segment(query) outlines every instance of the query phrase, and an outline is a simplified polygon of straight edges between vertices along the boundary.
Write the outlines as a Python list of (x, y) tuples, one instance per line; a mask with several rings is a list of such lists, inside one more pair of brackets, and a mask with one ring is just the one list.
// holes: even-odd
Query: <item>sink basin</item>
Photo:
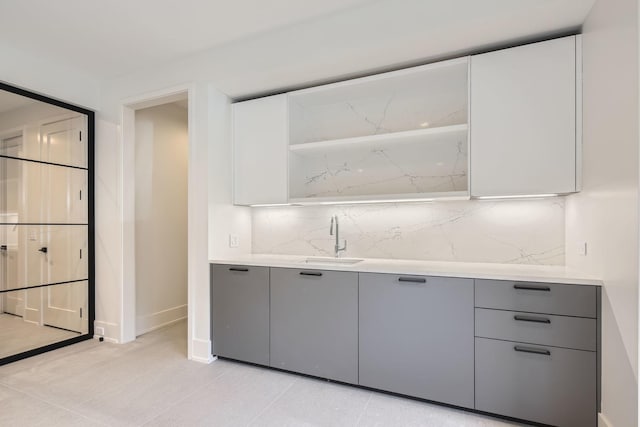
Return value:
[(353, 265), (363, 261), (363, 259), (351, 258), (343, 258), (321, 257), (315, 257), (311, 258), (307, 258), (304, 263), (310, 264), (331, 265), (329, 264), (338, 265), (342, 265), (344, 266)]

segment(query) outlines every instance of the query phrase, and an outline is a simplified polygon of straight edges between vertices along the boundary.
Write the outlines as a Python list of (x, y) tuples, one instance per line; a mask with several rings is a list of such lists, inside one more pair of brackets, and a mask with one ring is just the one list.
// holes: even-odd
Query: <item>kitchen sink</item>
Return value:
[(332, 265), (330, 264), (336, 265), (340, 265), (347, 266), (356, 264), (363, 261), (363, 259), (351, 258), (344, 258), (322, 257), (311, 257), (303, 261), (307, 264)]

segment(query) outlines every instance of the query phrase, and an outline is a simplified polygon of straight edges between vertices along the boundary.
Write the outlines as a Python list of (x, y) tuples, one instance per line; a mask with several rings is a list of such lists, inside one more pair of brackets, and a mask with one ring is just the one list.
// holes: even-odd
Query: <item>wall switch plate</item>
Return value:
[(236, 248), (240, 246), (240, 239), (238, 235), (234, 234), (229, 234), (229, 247), (232, 248)]
[(586, 256), (587, 254), (587, 242), (580, 242), (582, 243), (578, 244), (577, 250), (577, 254), (582, 256)]

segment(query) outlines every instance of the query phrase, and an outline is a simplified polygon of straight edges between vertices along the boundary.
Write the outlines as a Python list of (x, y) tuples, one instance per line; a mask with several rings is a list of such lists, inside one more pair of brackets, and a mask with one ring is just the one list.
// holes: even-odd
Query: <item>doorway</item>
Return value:
[[(135, 293), (135, 337), (152, 331), (187, 319), (188, 277), (188, 261), (187, 257), (188, 235), (188, 149), (189, 142), (187, 93), (175, 96), (168, 102), (148, 107), (135, 109), (135, 161), (134, 186)], [(187, 333), (185, 324), (184, 332), (185, 338)]]

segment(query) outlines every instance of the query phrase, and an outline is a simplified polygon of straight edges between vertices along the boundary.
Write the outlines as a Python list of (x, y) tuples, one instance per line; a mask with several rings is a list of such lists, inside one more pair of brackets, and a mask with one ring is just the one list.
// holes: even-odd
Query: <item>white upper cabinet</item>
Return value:
[(449, 197), (468, 197), (468, 58), (462, 58), (313, 88), (290, 93), (289, 188), (290, 202), (304, 203)]
[(288, 201), (288, 194), (287, 180), (288, 113), (287, 94), (282, 94), (233, 104), (233, 151), (234, 203), (238, 205), (273, 204), (282, 204)]
[(477, 197), (488, 196), (535, 195), (544, 194), (563, 194), (578, 191), (576, 162), (577, 126), (582, 125), (576, 114), (580, 83), (579, 75), (580, 65), (576, 36), (571, 36), (473, 56), (471, 60), (471, 88), (470, 92), (471, 130), (471, 195)]

